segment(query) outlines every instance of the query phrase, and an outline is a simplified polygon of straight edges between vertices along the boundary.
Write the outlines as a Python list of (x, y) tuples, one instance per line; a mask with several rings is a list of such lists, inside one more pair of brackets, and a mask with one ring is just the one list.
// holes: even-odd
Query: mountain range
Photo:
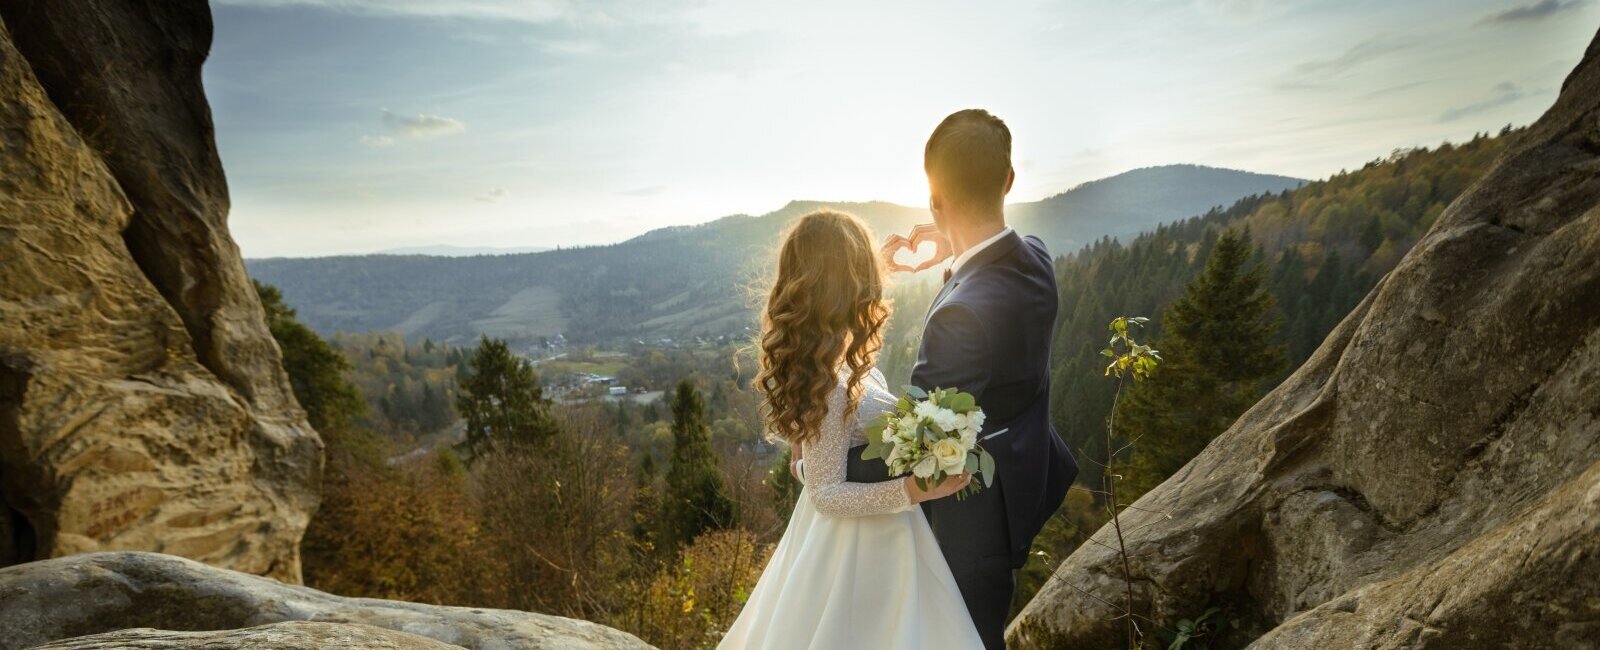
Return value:
[(533, 253), (551, 250), (547, 247), (500, 247), (478, 246), (425, 245), (393, 248), (376, 251), (371, 254), (380, 255), (419, 255), (449, 257), (464, 257), (484, 255), (499, 255)]
[[(880, 237), (930, 219), (927, 210), (884, 202), (797, 201), (761, 216), (733, 215), (697, 225), (657, 229), (618, 244), (527, 253), (468, 256), (382, 254), (312, 258), (275, 258), (246, 260), (252, 277), (278, 287), (303, 321), (320, 332), (384, 330), (455, 343), (469, 342), (484, 333), (526, 347), (559, 334), (580, 343), (740, 334), (753, 324), (752, 310), (781, 232), (792, 219), (822, 206), (843, 210), (863, 218)], [(1065, 254), (1104, 237), (1126, 238), (1166, 222), (1187, 218), (1251, 195), (1279, 193), (1305, 184), (1296, 178), (1192, 165), (1172, 165), (1139, 169), (1084, 184), (1042, 200), (1008, 205), (1008, 222), (1020, 232), (1041, 236), (1054, 253)]]

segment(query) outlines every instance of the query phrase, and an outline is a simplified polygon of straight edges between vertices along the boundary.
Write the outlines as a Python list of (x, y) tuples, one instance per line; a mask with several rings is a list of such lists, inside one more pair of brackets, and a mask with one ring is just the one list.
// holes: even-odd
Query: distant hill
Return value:
[(377, 255), (415, 255), (449, 257), (461, 257), (485, 255), (499, 255), (533, 253), (547, 251), (550, 247), (470, 247), (446, 245), (428, 245), (385, 249), (371, 253)]
[[(753, 322), (750, 310), (779, 235), (792, 219), (821, 206), (858, 214), (881, 236), (929, 219), (927, 210), (882, 202), (850, 203), (795, 201), (769, 214), (728, 216), (704, 224), (659, 229), (618, 244), (519, 254), (457, 257), (377, 255), (247, 260), (252, 277), (279, 287), (304, 322), (323, 333), (383, 330), (465, 344), (485, 333), (525, 347), (561, 333), (574, 343), (742, 334)], [(1304, 184), (1298, 179), (1189, 165), (1179, 165), (1136, 170), (1089, 183), (1044, 200), (1007, 206), (1012, 225), (1025, 234), (1039, 234), (1055, 252), (1064, 254), (1106, 236), (1125, 237), (1164, 223), (1193, 216), (1253, 194), (1275, 193)]]
[(1065, 254), (1105, 236), (1125, 239), (1149, 230), (1155, 225), (1197, 215), (1215, 207), (1226, 207), (1243, 197), (1262, 194), (1274, 194), (1304, 185), (1307, 181), (1288, 177), (1193, 165), (1170, 165), (1138, 169), (1080, 185), (1070, 190), (1037, 202), (1014, 205), (1008, 208), (1008, 218), (1019, 230), (1040, 236), (1056, 254)]

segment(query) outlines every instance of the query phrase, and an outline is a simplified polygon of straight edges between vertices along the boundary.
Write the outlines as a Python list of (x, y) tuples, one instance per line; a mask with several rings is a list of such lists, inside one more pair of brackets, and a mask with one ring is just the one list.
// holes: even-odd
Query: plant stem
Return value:
[(1127, 552), (1120, 522), (1116, 488), (1114, 430), (1116, 411), (1125, 380), (1120, 373), (1117, 378), (1117, 389), (1114, 395), (1110, 414), (1107, 419), (1106, 440), (1107, 459), (1104, 476), (1107, 489), (1108, 506), (1111, 516), (1113, 527), (1116, 534), (1126, 590), (1126, 627), (1128, 643), (1127, 647), (1131, 650), (1137, 648), (1137, 629), (1134, 619), (1134, 599), (1132, 585), (1130, 561)]

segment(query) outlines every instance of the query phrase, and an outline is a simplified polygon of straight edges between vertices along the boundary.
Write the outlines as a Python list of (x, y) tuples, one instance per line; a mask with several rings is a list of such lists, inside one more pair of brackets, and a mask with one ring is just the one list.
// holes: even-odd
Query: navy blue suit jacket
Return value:
[[(1079, 469), (1050, 423), (1049, 410), (1051, 345), (1058, 300), (1051, 258), (1041, 240), (1011, 233), (975, 254), (948, 280), (930, 308), (912, 383), (923, 389), (954, 388), (973, 394), (986, 415), (983, 435), (1006, 431), (981, 443), (997, 460), (993, 486), (963, 500), (945, 498), (922, 503), (922, 508), (987, 650), (1003, 650), (1006, 615), (1016, 589), (1011, 570), (1023, 566), (1033, 539), (1061, 503)], [(888, 479), (883, 459), (861, 460), (859, 447), (849, 455), (847, 481), (874, 482)]]
[(1037, 237), (1020, 237), (1014, 231), (970, 258), (946, 283), (930, 309), (911, 383), (923, 389), (954, 388), (973, 394), (987, 416), (982, 437), (1001, 429), (1007, 432), (981, 443), (996, 459), (997, 483), (1003, 494), (1003, 507), (1014, 566), (1022, 564), (1037, 533), (1059, 506), (1079, 469), (1050, 422), (1050, 358), (1058, 301), (1053, 264), (1045, 245)]

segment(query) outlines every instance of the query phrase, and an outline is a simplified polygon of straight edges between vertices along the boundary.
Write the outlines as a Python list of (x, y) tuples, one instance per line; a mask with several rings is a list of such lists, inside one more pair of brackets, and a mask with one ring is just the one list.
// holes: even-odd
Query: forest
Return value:
[[(1121, 403), (1116, 413), (1135, 444), (1116, 459), (1126, 480), (1125, 504), (1170, 476), (1248, 408), (1300, 366), (1343, 318), (1427, 231), (1448, 205), (1487, 170), (1517, 132), (1508, 126), (1497, 135), (1481, 134), (1465, 143), (1399, 150), (1382, 159), (1294, 190), (1243, 199), (1231, 206), (1157, 228), (1126, 243), (1106, 238), (1056, 261), (1060, 308), (1053, 352), (1052, 417), (1057, 431), (1080, 461), (1079, 484), (1035, 543), (1035, 556), (1019, 581), (1018, 608), (1044, 581), (1051, 569), (1105, 522), (1102, 487), (1107, 462), (1104, 432), (1117, 387), (1102, 372), (1107, 323), (1118, 316), (1148, 316), (1150, 321), (1140, 335), (1168, 356), (1163, 369)], [(1184, 332), (1168, 331), (1175, 316)], [(1207, 264), (1224, 267), (1207, 278)]]
[[(324, 502), (303, 543), (307, 584), (340, 594), (548, 612), (603, 622), (666, 648), (712, 646), (754, 583), (800, 489), (787, 473), (784, 450), (762, 439), (757, 400), (749, 385), (755, 366), (748, 337), (661, 347), (640, 343), (602, 354), (583, 348), (556, 363), (536, 363), (493, 336), (463, 346), (391, 333), (317, 335), (271, 285), (257, 284), (297, 396), (327, 444)], [(1135, 497), (1171, 474), (1302, 362), (1375, 282), (1418, 240), (1450, 201), (1488, 168), (1512, 131), (1455, 145), (1400, 151), (1355, 170), (1291, 190), (1260, 195), (1122, 241), (1105, 238), (1056, 260), (1061, 304), (1053, 363), (1053, 421), (1083, 467), (1078, 486), (1040, 537), (1020, 579), (1016, 610), (1045, 582), (1054, 566), (1105, 521), (1101, 467), (1114, 467)], [(1115, 389), (1100, 357), (1107, 322), (1119, 316), (1150, 316), (1139, 336), (1164, 353), (1161, 368), (1117, 403), (1119, 426), (1138, 443), (1109, 459), (1101, 440)], [(905, 381), (916, 356), (916, 330), (937, 286), (912, 279), (890, 292), (897, 314), (888, 325), (880, 365), (894, 386)], [(621, 383), (662, 392), (655, 397), (557, 399), (554, 376), (597, 367), (613, 372)]]

